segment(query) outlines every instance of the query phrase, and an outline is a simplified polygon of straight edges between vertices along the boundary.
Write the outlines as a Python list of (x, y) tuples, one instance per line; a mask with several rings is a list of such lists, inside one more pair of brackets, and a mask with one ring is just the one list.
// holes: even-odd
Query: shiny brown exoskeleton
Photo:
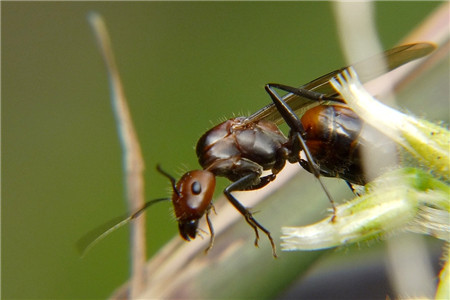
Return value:
[[(320, 167), (320, 174), (329, 177), (340, 177), (351, 183), (360, 185), (364, 185), (366, 181), (361, 165), (361, 148), (360, 137), (362, 125), (362, 120), (351, 110), (348, 107), (340, 105), (319, 105), (309, 110), (302, 116), (301, 121), (305, 130), (304, 137), (307, 146), (315, 161)], [(308, 165), (302, 164), (305, 169), (308, 169)]]
[[(199, 219), (205, 215), (211, 236), (208, 250), (213, 246), (214, 232), (209, 216), (211, 209), (216, 176), (224, 176), (233, 182), (223, 191), (230, 202), (244, 217), (247, 222), (255, 231), (255, 246), (259, 242), (258, 228), (268, 236), (275, 258), (276, 256), (275, 245), (269, 231), (256, 221), (251, 213), (232, 195), (232, 191), (253, 190), (261, 188), (274, 180), (287, 161), (299, 164), (316, 177), (333, 205), (333, 200), (318, 176), (335, 177), (343, 179), (348, 183), (362, 185), (367, 182), (361, 166), (360, 150), (366, 140), (361, 134), (363, 123), (358, 117), (343, 101), (330, 85), (329, 80), (347, 68), (342, 68), (314, 80), (298, 88), (277, 84), (269, 84), (264, 87), (274, 101), (250, 116), (234, 118), (221, 123), (205, 133), (197, 143), (196, 151), (202, 170), (196, 170), (185, 173), (178, 182), (158, 166), (158, 171), (170, 179), (173, 191), (172, 201), (181, 237), (188, 241), (196, 237)], [(366, 82), (383, 74), (385, 71), (375, 70), (370, 74), (358, 72), (367, 69), (374, 59), (385, 58), (390, 70), (430, 53), (435, 47), (427, 42), (399, 46), (352, 66), (359, 75), (361, 81)], [(149, 200), (145, 206), (104, 233), (91, 242), (88, 247), (119, 227), (135, 218), (145, 209), (154, 203), (168, 199)], [(289, 137), (284, 136), (277, 125), (285, 121), (290, 128)], [(290, 92), (283, 97), (278, 96), (274, 88)], [(307, 160), (299, 158), (302, 150)], [(270, 171), (270, 174), (262, 176), (263, 171)]]
[[(300, 145), (297, 141), (298, 136), (291, 134), (288, 139), (273, 122), (262, 120), (251, 122), (246, 117), (239, 117), (225, 121), (206, 132), (198, 141), (196, 151), (200, 164), (204, 170), (197, 170), (186, 173), (178, 182), (177, 191), (189, 191), (180, 197), (174, 191), (173, 199), (175, 214), (179, 223), (180, 235), (187, 241), (195, 237), (198, 221), (198, 212), (205, 211), (210, 231), (213, 232), (209, 216), (209, 212), (212, 195), (204, 198), (203, 210), (194, 208), (195, 213), (179, 213), (190, 211), (185, 202), (186, 196), (193, 188), (194, 184), (205, 186), (205, 190), (210, 191), (215, 186), (214, 176), (223, 176), (233, 182), (223, 192), (234, 207), (243, 215), (256, 234), (255, 245), (258, 241), (258, 228), (267, 234), (273, 248), (273, 255), (276, 256), (275, 247), (270, 232), (257, 222), (252, 215), (231, 193), (232, 191), (260, 189), (276, 178), (276, 174), (280, 172), (287, 161), (291, 163), (299, 162), (303, 168), (314, 173), (313, 166), (299, 157)], [(321, 175), (329, 177), (340, 177), (351, 183), (360, 184), (365, 183), (360, 161), (359, 153), (360, 145), (357, 139), (360, 133), (362, 122), (353, 111), (343, 105), (319, 105), (308, 110), (301, 118), (301, 125), (304, 129), (302, 136), (310, 153), (318, 167), (318, 171)], [(198, 194), (192, 193), (196, 207), (200, 207)], [(263, 171), (271, 170), (270, 175), (262, 176)], [(198, 181), (193, 178), (192, 172), (196, 172)], [(211, 234), (211, 242), (208, 249), (212, 247), (213, 235)], [(206, 181), (206, 177), (210, 178), (210, 182)], [(188, 175), (189, 182), (185, 179)], [(179, 205), (184, 206), (181, 210)]]
[(179, 231), (184, 240), (190, 240), (190, 238), (195, 238), (199, 219), (203, 216), (204, 212), (210, 210), (212, 204), (208, 201), (204, 201), (204, 199), (212, 199), (215, 187), (215, 177), (212, 173), (201, 170), (195, 170), (184, 174), (177, 184), (176, 189), (180, 193), (174, 193), (172, 201), (173, 201), (175, 215), (179, 224)]
[[(256, 235), (255, 246), (258, 242), (258, 228), (267, 235), (272, 246), (274, 258), (276, 256), (275, 245), (269, 231), (256, 221), (251, 214), (230, 192), (259, 189), (275, 179), (278, 172), (284, 167), (286, 160), (292, 163), (299, 162), (302, 167), (314, 174), (321, 184), (334, 208), (333, 200), (318, 176), (339, 177), (351, 184), (364, 185), (367, 181), (362, 170), (360, 154), (360, 134), (363, 123), (353, 111), (347, 107), (331, 86), (329, 80), (344, 70), (344, 67), (321, 77), (299, 88), (295, 88), (278, 84), (267, 84), (266, 89), (274, 102), (250, 116), (230, 119), (216, 126), (204, 134), (197, 143), (196, 151), (200, 164), (203, 168), (202, 177), (224, 176), (233, 181), (223, 192), (232, 205), (242, 214), (249, 225), (254, 229)], [(435, 48), (432, 44), (418, 43), (396, 47), (368, 60), (351, 66), (357, 71), (365, 69), (372, 59), (385, 58), (390, 70), (429, 53)], [(197, 219), (177, 216), (181, 236), (187, 240), (195, 237)], [(212, 247), (214, 236), (209, 216), (211, 198), (203, 198), (205, 211), (211, 234), (210, 244), (207, 250)], [(290, 127), (289, 139), (285, 137), (276, 126), (284, 120)], [(374, 71), (373, 73), (360, 76), (360, 81), (365, 82), (375, 78), (384, 72)], [(176, 212), (179, 201), (177, 195), (180, 191), (175, 190), (172, 199)], [(278, 96), (274, 88), (281, 89), (290, 92), (283, 97)], [(261, 177), (263, 170), (270, 170), (271, 174)], [(305, 152), (306, 160), (300, 158), (300, 151)], [(296, 113), (302, 114), (301, 121)], [(208, 190), (214, 184), (207, 184)], [(186, 186), (187, 192), (193, 188)], [(194, 180), (192, 184), (199, 184)], [(184, 175), (178, 184), (183, 181)], [(188, 232), (183, 228), (189, 228)]]
[[(211, 235), (210, 249), (213, 242), (213, 231), (209, 217), (209, 212), (211, 208), (212, 193), (215, 186), (215, 176), (223, 176), (234, 182), (223, 191), (227, 198), (244, 217), (251, 227), (255, 230), (256, 236), (255, 245), (258, 241), (258, 228), (267, 234), (273, 248), (273, 255), (276, 256), (275, 245), (268, 231), (255, 220), (252, 215), (230, 192), (234, 191), (259, 189), (275, 179), (277, 173), (284, 167), (286, 160), (293, 163), (298, 161), (298, 151), (293, 150), (292, 143), (278, 128), (274, 123), (263, 120), (249, 123), (246, 117), (238, 117), (226, 121), (216, 126), (204, 134), (197, 143), (196, 151), (203, 170), (197, 170), (186, 173), (177, 183), (172, 197), (175, 213), (179, 226), (180, 235), (186, 240), (195, 239), (199, 219), (205, 212)], [(261, 177), (264, 170), (270, 170), (271, 174)], [(168, 174), (159, 169), (159, 171), (173, 180)]]
[[(261, 175), (263, 170), (271, 170), (273, 174), (277, 174), (284, 166), (287, 158), (292, 162), (297, 162), (298, 158), (298, 153), (292, 153), (291, 149), (292, 147), (289, 141), (274, 123), (262, 120), (254, 122), (248, 122), (246, 117), (237, 117), (226, 121), (216, 126), (204, 134), (199, 140), (197, 144), (196, 151), (200, 165), (217, 176), (223, 176), (234, 182), (239, 180), (248, 173), (255, 173)], [(259, 188), (268, 183), (273, 176), (269, 175), (262, 178), (258, 176), (254, 182), (249, 182), (251, 187)]]
[[(352, 110), (343, 105), (320, 105), (310, 109), (302, 116), (301, 121), (304, 128), (303, 137), (315, 163), (319, 166), (320, 174), (327, 177), (338, 177), (344, 179), (350, 184), (365, 185), (367, 181), (362, 168), (361, 153), (361, 149), (363, 145), (360, 138), (363, 122)], [(305, 161), (301, 160), (300, 163), (303, 168), (311, 172), (308, 165)]]

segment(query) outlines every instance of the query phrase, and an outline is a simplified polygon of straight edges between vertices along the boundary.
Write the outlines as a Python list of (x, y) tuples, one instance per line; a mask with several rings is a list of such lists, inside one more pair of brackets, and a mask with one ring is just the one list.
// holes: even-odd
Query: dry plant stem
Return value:
[(431, 16), (419, 27), (413, 30), (400, 44), (405, 44), (420, 41), (431, 41), (439, 45), (442, 45), (449, 42), (450, 20), (450, 2), (445, 2), (433, 12)]
[[(396, 84), (396, 89), (400, 89), (416, 78), (420, 73), (432, 68), (438, 63), (442, 62), (445, 56), (448, 56), (450, 45), (450, 3), (446, 2), (436, 9), (432, 14), (420, 27), (413, 30), (405, 39), (400, 42), (400, 44), (405, 44), (420, 41), (430, 41), (435, 43), (439, 47), (432, 54), (425, 58), (428, 62), (417, 66), (415, 70), (411, 70), (410, 75)], [(417, 68), (422, 68), (424, 69), (417, 70)], [(415, 66), (411, 66), (412, 69)]]
[[(126, 197), (129, 211), (132, 212), (137, 210), (144, 205), (144, 186), (143, 176), (144, 164), (138, 139), (131, 118), (123, 88), (115, 61), (106, 26), (101, 16), (95, 13), (89, 13), (89, 21), (93, 30), (106, 66), (110, 85), (111, 98), (114, 114), (116, 119), (118, 132), (123, 152), (123, 159), (125, 178)], [(145, 232), (145, 218), (142, 216), (131, 223), (131, 259), (132, 263), (131, 270), (131, 287), (129, 291), (129, 296), (132, 300), (141, 292), (144, 286), (145, 278), (145, 268), (144, 268), (146, 257)]]

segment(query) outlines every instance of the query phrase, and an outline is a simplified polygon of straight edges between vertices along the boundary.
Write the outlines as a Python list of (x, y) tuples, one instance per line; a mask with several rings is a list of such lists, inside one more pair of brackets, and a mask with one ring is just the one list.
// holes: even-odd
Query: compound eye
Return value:
[(194, 195), (199, 195), (202, 191), (201, 185), (198, 181), (194, 181), (192, 185), (191, 186), (191, 190)]

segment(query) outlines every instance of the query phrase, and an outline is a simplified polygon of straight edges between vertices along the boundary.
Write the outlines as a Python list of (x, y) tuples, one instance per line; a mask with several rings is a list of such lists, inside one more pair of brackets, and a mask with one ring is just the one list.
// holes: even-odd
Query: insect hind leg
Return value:
[[(320, 167), (315, 163), (303, 137), (302, 136), (305, 132), (304, 128), (300, 120), (296, 114), (276, 92), (274, 88), (284, 89), (290, 87), (278, 84), (267, 84), (265, 87), (267, 93), (269, 94), (277, 109), (291, 130), (291, 137), (296, 139), (300, 146), (300, 150), (303, 150), (307, 159), (308, 169), (317, 179), (330, 202), (333, 209), (333, 215), (331, 220), (334, 221), (336, 217), (336, 210), (335, 203), (331, 195), (321, 179), (320, 178)], [(311, 99), (319, 101), (324, 100), (330, 100), (329, 98), (322, 94), (302, 89), (298, 89), (302, 94), (300, 95)], [(299, 157), (299, 162), (302, 167), (303, 166)]]
[(330, 100), (331, 101), (343, 102), (341, 99), (336, 96), (328, 96), (328, 95), (313, 91), (302, 88), (297, 88), (281, 84), (274, 83), (270, 83), (266, 85), (269, 86), (273, 89), (274, 88), (275, 88), (294, 94), (311, 100), (318, 101)]

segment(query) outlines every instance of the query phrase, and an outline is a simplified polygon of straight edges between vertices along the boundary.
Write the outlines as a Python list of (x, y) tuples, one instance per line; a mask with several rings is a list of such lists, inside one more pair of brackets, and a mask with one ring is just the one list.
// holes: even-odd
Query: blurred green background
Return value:
[[(64, 2), (58, 3), (2, 2), (2, 170), (3, 178), (2, 203), (2, 299), (83, 299), (104, 298), (129, 278), (128, 229), (122, 229), (103, 241), (82, 261), (73, 247), (77, 239), (91, 229), (126, 211), (124, 200), (121, 153), (110, 104), (108, 84), (104, 66), (86, 18), (88, 12), (94, 10), (104, 16), (111, 35), (113, 46), (136, 129), (141, 142), (147, 169), (145, 174), (147, 199), (168, 195), (168, 181), (154, 171), (157, 162), (177, 177), (185, 170), (198, 167), (193, 147), (203, 132), (222, 119), (255, 111), (270, 101), (262, 87), (268, 82), (277, 82), (293, 85), (304, 83), (343, 65), (331, 2), (246, 2), (242, 3), (212, 2), (96, 2), (88, 3)], [(377, 20), (381, 39), (385, 48), (392, 47), (431, 12), (441, 2), (376, 2)], [(148, 246), (150, 256), (176, 234), (177, 228), (167, 203), (148, 210)]]

